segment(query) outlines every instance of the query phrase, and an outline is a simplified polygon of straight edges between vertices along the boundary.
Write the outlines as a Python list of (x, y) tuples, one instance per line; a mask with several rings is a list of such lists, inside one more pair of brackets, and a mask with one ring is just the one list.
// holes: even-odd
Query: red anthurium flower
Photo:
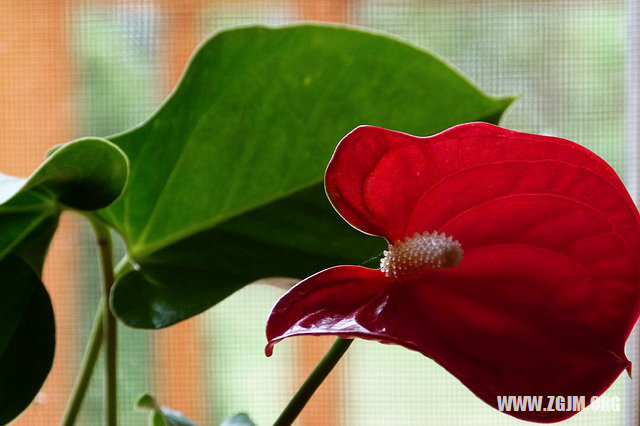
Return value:
[[(344, 219), (361, 231), (386, 238), (389, 244), (378, 270), (355, 266), (336, 266), (313, 275), (294, 286), (276, 304), (267, 323), (268, 356), (275, 342), (294, 335), (332, 335), (367, 339), (405, 346), (437, 361), (485, 402), (497, 408), (497, 396), (585, 396), (585, 402), (604, 392), (630, 363), (624, 355), (624, 344), (639, 315), (640, 222), (638, 212), (618, 176), (601, 158), (575, 143), (558, 138), (519, 133), (481, 122), (457, 126), (434, 136), (422, 138), (374, 127), (358, 127), (340, 142), (325, 174), (325, 187), (332, 204)], [(530, 421), (555, 422), (576, 414), (571, 411), (511, 411), (510, 415)]]

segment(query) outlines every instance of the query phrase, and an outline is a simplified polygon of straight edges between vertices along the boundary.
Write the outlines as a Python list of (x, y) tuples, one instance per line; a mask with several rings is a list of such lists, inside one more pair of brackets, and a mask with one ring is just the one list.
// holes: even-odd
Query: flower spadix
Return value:
[(394, 245), (390, 245), (388, 250), (384, 250), (380, 265), (381, 271), (388, 277), (403, 279), (412, 276), (416, 276), (433, 269), (444, 269), (457, 266), (462, 259), (462, 250), (458, 241), (454, 241), (451, 236), (447, 237), (444, 233), (440, 234), (435, 231), (431, 233), (425, 232), (421, 234), (415, 232), (412, 237), (408, 237)]
[[(640, 311), (640, 219), (636, 208), (616, 173), (597, 155), (568, 140), (516, 132), (483, 123), (462, 124), (434, 136), (422, 138), (370, 126), (356, 128), (339, 143), (325, 173), (325, 190), (336, 211), (352, 226), (368, 234), (384, 237), (389, 245), (378, 270), (357, 266), (337, 266), (321, 271), (295, 285), (275, 305), (267, 323), (268, 355), (277, 341), (296, 335), (332, 335), (381, 341), (417, 351), (439, 363), (484, 401), (497, 408), (498, 396), (584, 396), (586, 402), (603, 393), (630, 364), (624, 353), (624, 345)], [(510, 411), (510, 415), (530, 421), (553, 422), (572, 416), (576, 411)]]

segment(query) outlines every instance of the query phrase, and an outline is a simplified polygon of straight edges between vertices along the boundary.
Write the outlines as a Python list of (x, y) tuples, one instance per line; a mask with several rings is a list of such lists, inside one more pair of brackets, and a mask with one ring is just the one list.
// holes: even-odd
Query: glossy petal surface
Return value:
[[(294, 286), (275, 306), (267, 326), (268, 354), (276, 341), (300, 334), (328, 334), (363, 338), (401, 345), (436, 360), (483, 400), (496, 408), (498, 395), (584, 395), (586, 400), (605, 391), (629, 364), (624, 354), (624, 344), (638, 316), (640, 230), (637, 211), (615, 172), (598, 156), (568, 140), (515, 132), (479, 122), (458, 126), (432, 137), (421, 138), (373, 127), (360, 127), (341, 141), (327, 170), (325, 184), (331, 203), (348, 222), (365, 232), (382, 236), (392, 243), (418, 232), (442, 231), (460, 241), (465, 256), (458, 268), (425, 271), (417, 278), (392, 280), (379, 271), (345, 265), (323, 271)], [(543, 422), (560, 421), (576, 412), (509, 412), (522, 419)]]

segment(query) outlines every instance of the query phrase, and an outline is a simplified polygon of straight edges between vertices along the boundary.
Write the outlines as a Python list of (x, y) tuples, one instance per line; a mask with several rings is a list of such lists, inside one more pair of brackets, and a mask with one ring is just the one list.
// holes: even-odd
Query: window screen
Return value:
[[(149, 116), (171, 90), (195, 46), (210, 33), (229, 26), (251, 24), (279, 25), (303, 19), (349, 23), (383, 31), (404, 38), (447, 59), (488, 93), (519, 95), (501, 123), (513, 129), (559, 136), (580, 142), (607, 160), (626, 181), (634, 184), (636, 161), (635, 135), (636, 87), (634, 21), (624, 11), (636, 9), (622, 1), (605, 0), (387, 1), (375, 0), (203, 1), (90, 1), (27, 0), (0, 3), (0, 55), (0, 115), (1, 171), (26, 176), (41, 160), (47, 147), (86, 135), (104, 136), (125, 130)], [(269, 310), (283, 291), (263, 283), (246, 287), (203, 315), (165, 330), (150, 332), (120, 327), (119, 394), (121, 424), (144, 424), (146, 415), (131, 409), (137, 396), (149, 391), (163, 404), (181, 411), (199, 424), (218, 424), (224, 417), (245, 410), (258, 425), (270, 425), (330, 344), (332, 339), (300, 338), (282, 342), (271, 359), (264, 356), (264, 326)], [(434, 362), (406, 349), (358, 340), (300, 417), (299, 425), (513, 425), (522, 423), (487, 406)], [(99, 297), (98, 271), (93, 238), (86, 223), (77, 217), (64, 215), (43, 275), (51, 293), (57, 318), (58, 342), (54, 368), (34, 404), (14, 424), (18, 425), (54, 424), (60, 418), (76, 373)], [(622, 398), (621, 411), (580, 413), (565, 424), (584, 425), (620, 425), (638, 403), (625, 374), (605, 394)], [(100, 424), (102, 417), (102, 371), (96, 371), (78, 424)]]

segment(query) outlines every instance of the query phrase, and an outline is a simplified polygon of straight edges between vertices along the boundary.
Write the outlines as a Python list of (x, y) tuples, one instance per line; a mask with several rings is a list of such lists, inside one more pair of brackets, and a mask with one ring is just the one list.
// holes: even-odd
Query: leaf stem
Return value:
[(92, 218), (91, 222), (94, 228), (96, 235), (101, 266), (102, 273), (103, 307), (103, 321), (105, 352), (105, 426), (117, 426), (117, 421), (117, 323), (109, 307), (109, 301), (111, 289), (114, 282), (113, 255), (113, 246), (109, 228), (100, 222)]
[(311, 373), (297, 392), (275, 422), (273, 426), (288, 426), (292, 424), (315, 392), (335, 366), (347, 350), (353, 341), (352, 339), (337, 338), (328, 351)]
[(86, 394), (93, 373), (98, 359), (103, 340), (103, 311), (104, 300), (101, 300), (93, 322), (92, 328), (86, 348), (82, 359), (79, 373), (75, 383), (68, 403), (61, 421), (61, 425), (66, 426), (71, 426), (75, 424)]

